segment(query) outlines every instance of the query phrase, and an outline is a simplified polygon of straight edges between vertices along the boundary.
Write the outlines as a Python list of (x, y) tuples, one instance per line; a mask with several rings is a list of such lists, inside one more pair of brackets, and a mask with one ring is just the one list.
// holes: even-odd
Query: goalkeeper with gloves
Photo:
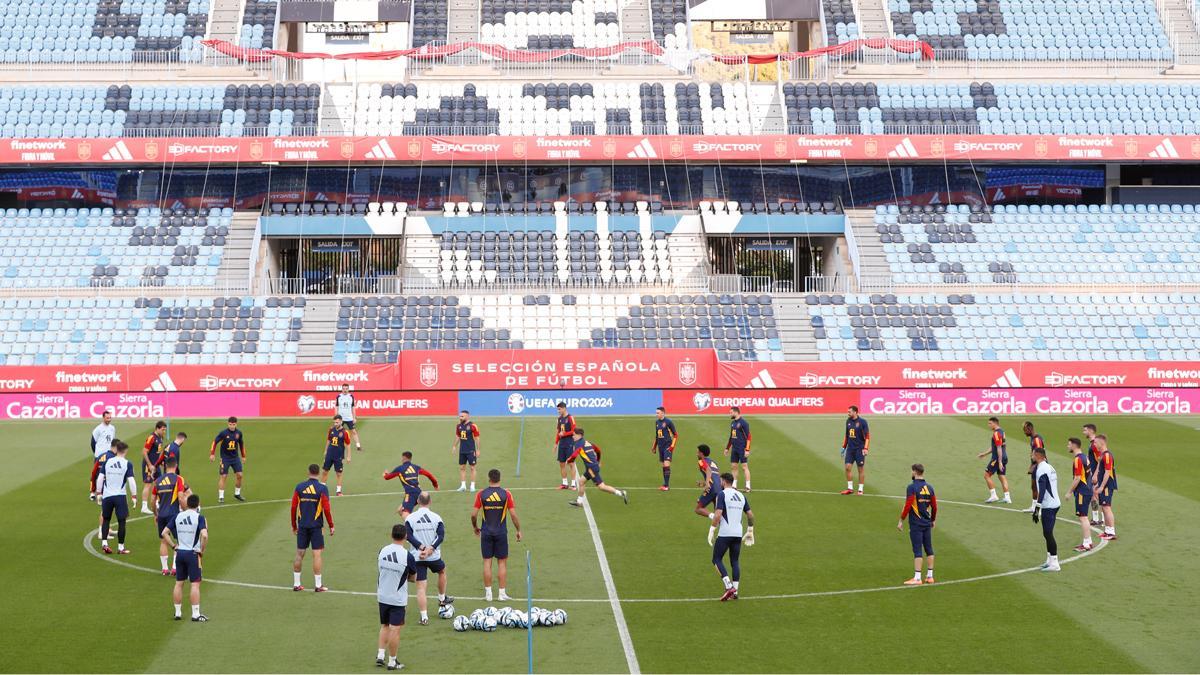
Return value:
[(1035, 485), (1037, 489), (1037, 498), (1031, 520), (1036, 524), (1040, 522), (1047, 549), (1047, 558), (1041, 569), (1046, 572), (1060, 572), (1057, 543), (1054, 534), (1057, 514), (1061, 505), (1058, 493), (1057, 475), (1055, 469), (1048, 463), (1045, 448), (1035, 448), (1033, 452)]
[[(754, 518), (746, 496), (733, 487), (734, 477), (732, 473), (727, 472), (720, 475), (722, 489), (717, 496), (716, 505), (708, 535), (708, 541), (713, 547), (713, 563), (724, 585), (724, 592), (720, 601), (737, 600), (740, 584), (740, 554), (743, 540), (747, 546), (754, 546)], [(728, 551), (730, 567), (728, 571), (725, 566), (724, 559)], [(748, 525), (743, 533), (742, 519), (744, 515)]]

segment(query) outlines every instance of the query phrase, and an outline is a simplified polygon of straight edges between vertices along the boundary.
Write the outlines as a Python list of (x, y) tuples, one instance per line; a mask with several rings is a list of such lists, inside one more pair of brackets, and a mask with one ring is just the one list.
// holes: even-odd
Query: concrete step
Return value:
[(648, 0), (630, 0), (622, 9), (620, 15), (620, 24), (622, 41), (629, 41), (648, 40), (653, 38), (651, 15)]
[(813, 361), (819, 359), (819, 349), (814, 337), (808, 310), (803, 295), (778, 295), (772, 300), (784, 355), (787, 360)]
[(451, 44), (458, 42), (471, 42), (478, 41), (480, 21), (480, 5), (479, 0), (448, 0), (448, 27), (447, 42)]
[(339, 298), (330, 296), (309, 296), (306, 304), (300, 343), (297, 358), (297, 363), (327, 363), (331, 360), (339, 305)]
[(249, 268), (253, 238), (257, 224), (258, 214), (254, 212), (235, 212), (231, 222), (220, 266), (217, 272), (217, 286), (222, 287), (248, 287), (251, 272)]

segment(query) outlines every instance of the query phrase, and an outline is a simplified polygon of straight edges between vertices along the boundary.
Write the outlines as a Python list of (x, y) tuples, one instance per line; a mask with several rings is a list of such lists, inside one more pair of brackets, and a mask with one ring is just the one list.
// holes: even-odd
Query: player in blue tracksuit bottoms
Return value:
[(1057, 553), (1057, 545), (1054, 535), (1054, 528), (1058, 511), (1060, 507), (1056, 472), (1046, 459), (1046, 452), (1043, 447), (1033, 450), (1033, 457), (1036, 464), (1035, 477), (1038, 493), (1038, 501), (1032, 516), (1033, 523), (1038, 523), (1040, 519), (1047, 550), (1047, 560), (1042, 566), (1042, 571), (1053, 572), (1061, 571)]
[[(917, 462), (911, 466), (912, 481), (906, 491), (906, 500), (897, 525), (898, 530), (903, 531), (904, 522), (907, 517), (913, 554), (914, 574), (912, 578), (905, 581), (903, 585), (935, 584), (934, 571), (934, 551), (932, 543), (932, 531), (935, 526), (937, 511), (937, 500), (933, 486), (924, 480), (924, 466)], [(921, 578), (923, 560), (926, 564), (926, 577), (924, 583)]]

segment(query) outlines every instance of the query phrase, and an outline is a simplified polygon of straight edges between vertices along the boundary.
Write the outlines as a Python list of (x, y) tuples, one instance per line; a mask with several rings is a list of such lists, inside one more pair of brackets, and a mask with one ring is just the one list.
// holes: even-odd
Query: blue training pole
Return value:
[(521, 421), (518, 446), (517, 451), (516, 467), (515, 472), (516, 477), (521, 477), (521, 459), (523, 444), (525, 421), (525, 416), (522, 410), (521, 417)]
[[(531, 616), (533, 591), (532, 580), (531, 553), (527, 548), (526, 552), (527, 574), (527, 616)], [(533, 659), (533, 626), (531, 621), (527, 628), (527, 636), (529, 671), (530, 675), (534, 672)]]

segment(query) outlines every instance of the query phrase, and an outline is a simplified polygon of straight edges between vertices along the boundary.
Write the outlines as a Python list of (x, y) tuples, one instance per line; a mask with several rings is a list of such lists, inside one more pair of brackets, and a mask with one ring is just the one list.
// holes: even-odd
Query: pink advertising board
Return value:
[(259, 393), (156, 392), (118, 393), (97, 392), (93, 393), (17, 394), (0, 394), (0, 420), (30, 419), (35, 420), (62, 420), (99, 418), (105, 409), (111, 410), (117, 419), (211, 418), (233, 415), (252, 417), (259, 415)]
[(1193, 414), (1200, 410), (1200, 389), (1124, 388), (1067, 389), (1063, 388), (988, 388), (984, 389), (896, 389), (864, 390), (860, 391), (860, 407), (864, 415), (989, 415), (1149, 414), (1160, 415)]

